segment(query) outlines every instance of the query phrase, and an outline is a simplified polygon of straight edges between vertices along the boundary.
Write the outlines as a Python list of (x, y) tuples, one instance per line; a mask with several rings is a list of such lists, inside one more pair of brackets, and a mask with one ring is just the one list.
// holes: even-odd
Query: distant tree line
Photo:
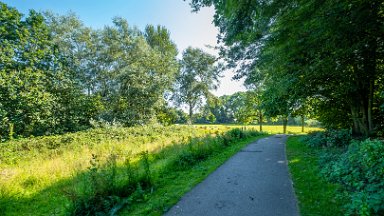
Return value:
[[(219, 124), (230, 124), (259, 125), (259, 130), (262, 131), (263, 124), (269, 124), (267, 125), (276, 124), (283, 125), (285, 119), (281, 116), (270, 116), (266, 110), (265, 104), (263, 103), (260, 92), (253, 90), (249, 90), (244, 92), (237, 92), (231, 95), (226, 95), (219, 97), (211, 98), (213, 99), (207, 101), (205, 105), (201, 107), (200, 112), (194, 114), (193, 119), (195, 123), (201, 123), (206, 124), (210, 123)], [(288, 116), (286, 124), (289, 125), (312, 126), (321, 126), (320, 122), (316, 121), (314, 118), (313, 108), (306, 110), (305, 116), (298, 112), (293, 112)], [(178, 117), (177, 119), (187, 119)]]

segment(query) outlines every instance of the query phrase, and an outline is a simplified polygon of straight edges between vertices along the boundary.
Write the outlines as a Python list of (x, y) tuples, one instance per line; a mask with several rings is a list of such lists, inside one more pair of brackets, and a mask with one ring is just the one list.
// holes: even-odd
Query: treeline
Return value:
[[(200, 101), (204, 95), (208, 95), (217, 74), (216, 58), (199, 49), (189, 48), (183, 52), (183, 60), (177, 60), (178, 51), (176, 45), (171, 40), (169, 31), (165, 27), (148, 25), (143, 31), (129, 25), (125, 19), (117, 17), (113, 19), (113, 25), (98, 29), (87, 28), (73, 13), (63, 16), (50, 13), (41, 13), (31, 10), (26, 17), (18, 11), (0, 2), (0, 136), (7, 137), (41, 135), (74, 131), (89, 128), (93, 120), (110, 124), (116, 123), (126, 126), (145, 124), (151, 121), (157, 121), (165, 124), (170, 121), (168, 101), (174, 91), (180, 92), (177, 97), (180, 104), (188, 102), (190, 104), (191, 100)], [(185, 79), (185, 74), (194, 79), (196, 81)]]
[[(263, 103), (260, 92), (252, 90), (244, 92), (237, 92), (231, 95), (226, 95), (211, 99), (201, 108), (199, 113), (194, 114), (193, 118), (195, 123), (204, 123), (227, 124), (259, 124), (259, 130), (262, 131), (262, 124), (274, 124), (283, 125), (284, 123), (288, 125), (315, 126), (319, 126), (321, 122), (315, 121), (312, 109), (307, 109), (307, 113), (291, 112), (286, 121), (282, 116), (269, 116), (264, 103)], [(179, 116), (178, 121), (187, 118), (180, 118)]]
[(191, 0), (191, 6), (196, 11), (205, 6), (214, 6), (215, 10), (214, 23), (220, 30), (219, 38), (222, 44), (221, 51), (221, 57), (227, 60), (227, 67), (238, 69), (237, 78), (245, 77), (247, 85), (261, 91), (262, 99), (266, 112), (271, 116), (281, 116), (285, 118), (293, 112), (300, 112), (305, 114), (309, 108), (314, 110), (314, 115), (325, 126), (329, 128), (347, 128), (352, 130), (354, 134), (366, 136), (380, 134), (384, 127), (384, 28), (384, 5), (382, 0), (315, 0), (311, 1), (303, 0), (243, 1), (233, 0), (224, 1), (206, 0)]

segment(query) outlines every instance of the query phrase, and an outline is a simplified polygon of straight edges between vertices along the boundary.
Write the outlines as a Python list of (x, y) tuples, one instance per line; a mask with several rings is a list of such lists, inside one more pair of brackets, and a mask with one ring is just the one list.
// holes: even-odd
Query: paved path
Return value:
[(282, 135), (274, 135), (260, 140), (247, 146), (231, 158), (188, 193), (172, 208), (164, 215), (169, 216), (177, 215), (194, 216), (299, 216), (297, 204), (289, 174), (286, 160), (285, 149), (286, 136)]

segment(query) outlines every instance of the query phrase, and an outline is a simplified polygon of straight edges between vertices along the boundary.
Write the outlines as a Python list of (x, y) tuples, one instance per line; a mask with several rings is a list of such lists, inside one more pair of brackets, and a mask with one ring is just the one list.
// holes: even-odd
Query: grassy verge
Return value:
[[(227, 130), (235, 128), (244, 128), (256, 130), (260, 130), (258, 125), (247, 125), (227, 124), (196, 124), (195, 127), (200, 128), (210, 128), (223, 129)], [(305, 132), (302, 132), (302, 127), (300, 126), (296, 126), (288, 125), (287, 128), (287, 133), (290, 134), (305, 134), (312, 131), (320, 131), (324, 129), (317, 127), (309, 127), (307, 126), (304, 128)], [(283, 126), (281, 125), (263, 125), (263, 132), (270, 133), (270, 134), (283, 133)]]
[(310, 148), (300, 141), (300, 136), (294, 136), (288, 138), (287, 145), (287, 155), (289, 163), (289, 167), (293, 182), (297, 198), (298, 198), (300, 210), (302, 216), (313, 215), (330, 216), (345, 215), (342, 211), (342, 207), (345, 201), (338, 197), (340, 186), (338, 185), (329, 183), (319, 175), (320, 171), (318, 164), (318, 158), (322, 150), (314, 148)]
[(232, 156), (245, 146), (250, 143), (267, 136), (268, 135), (260, 135), (262, 136), (248, 138), (244, 140), (231, 144), (229, 147), (225, 148), (214, 154), (205, 160), (198, 163), (188, 169), (181, 170), (164, 173), (158, 179), (157, 190), (148, 196), (147, 201), (130, 206), (124, 209), (119, 215), (162, 215), (172, 207), (182, 196), (193, 188), (197, 184), (206, 178), (211, 173)]
[[(112, 128), (96, 129), (70, 134), (45, 137), (27, 138), (0, 143), (0, 212), (4, 215), (92, 215), (108, 213), (120, 205), (132, 206), (131, 211), (135, 212), (135, 206), (139, 206), (143, 203), (147, 203), (151, 212), (163, 212), (186, 191), (224, 161), (219, 162), (214, 166), (200, 166), (207, 160), (214, 161), (220, 159), (223, 152), (230, 152), (242, 143), (248, 138), (261, 135), (257, 131), (222, 127), (201, 127), (179, 126), (162, 127), (153, 125), (149, 126), (129, 128)], [(156, 198), (160, 194), (167, 193), (171, 191), (169, 197)], [(198, 174), (198, 178), (186, 177), (194, 174)], [(185, 179), (175, 183), (180, 176)], [(170, 186), (175, 188), (166, 188)]]

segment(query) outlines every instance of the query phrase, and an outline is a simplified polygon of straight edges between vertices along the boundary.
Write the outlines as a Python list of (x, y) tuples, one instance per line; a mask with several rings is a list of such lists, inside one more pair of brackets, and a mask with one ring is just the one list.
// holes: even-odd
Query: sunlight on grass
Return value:
[(300, 159), (294, 158), (296, 159), (293, 159), (289, 160), (289, 163), (296, 163), (300, 162)]
[[(8, 215), (21, 215), (30, 212), (39, 212), (43, 214), (52, 214), (52, 212), (65, 212), (68, 201), (63, 195), (63, 191), (71, 185), (71, 179), (89, 169), (92, 155), (97, 155), (101, 165), (106, 163), (108, 156), (113, 154), (117, 156), (117, 166), (124, 166), (125, 159), (129, 157), (132, 163), (139, 160), (138, 153), (146, 151), (153, 153), (163, 151), (161, 160), (154, 164), (155, 169), (161, 169), (173, 158), (175, 154), (183, 149), (182, 143), (187, 143), (190, 139), (207, 135), (214, 136), (235, 128), (258, 130), (258, 126), (224, 125), (194, 125), (190, 126), (180, 125), (175, 125), (164, 128), (160, 126), (149, 126), (129, 128), (119, 128), (97, 129), (75, 133), (46, 137), (27, 138), (0, 143), (0, 199), (1, 197), (0, 208), (17, 209), (17, 211), (12, 211)], [(271, 134), (282, 132), (282, 126), (274, 125), (264, 125), (263, 130)], [(289, 126), (287, 130), (291, 133), (301, 133), (301, 126)], [(306, 128), (306, 131), (313, 130), (322, 130), (319, 128)], [(46, 204), (47, 200), (53, 200), (51, 204)]]
[[(259, 130), (259, 126), (257, 125), (228, 125), (202, 124), (198, 124), (193, 126), (196, 126), (194, 127), (207, 128), (211, 128), (219, 130), (224, 130), (222, 131), (228, 130), (232, 128), (245, 128), (250, 129)], [(323, 130), (322, 128), (318, 127), (304, 127), (304, 132), (300, 132), (302, 131), (302, 127), (300, 126), (292, 126), (288, 125), (287, 128), (287, 133), (290, 134), (305, 134), (312, 131), (319, 131)], [(276, 134), (283, 133), (283, 126), (281, 125), (263, 125), (263, 131), (272, 134)]]
[(97, 155), (101, 167), (105, 164), (109, 155), (117, 155), (117, 167), (123, 167), (127, 156), (133, 164), (139, 160), (139, 153), (147, 151), (151, 153), (164, 152), (153, 166), (156, 169), (161, 169), (167, 165), (178, 153), (184, 149), (183, 145), (193, 138), (207, 136), (215, 136), (233, 128), (222, 126), (191, 126), (175, 125), (170, 127), (150, 126), (127, 128), (118, 128), (96, 129), (75, 133), (45, 137), (27, 138), (0, 143), (0, 210), (7, 210), (7, 215), (28, 215), (31, 211), (36, 215), (49, 215), (55, 212), (61, 214), (66, 211), (69, 204), (67, 199), (63, 195), (69, 188), (74, 187), (74, 178), (89, 170), (91, 155)]
[(310, 148), (300, 141), (300, 136), (293, 136), (288, 138), (287, 145), (287, 153), (289, 169), (291, 174), (294, 185), (296, 195), (298, 199), (301, 216), (308, 216), (316, 215), (327, 216), (333, 216), (344, 215), (341, 207), (344, 201), (337, 196), (339, 186), (334, 184), (328, 183), (325, 179), (320, 176), (320, 169), (318, 166), (319, 149)]

